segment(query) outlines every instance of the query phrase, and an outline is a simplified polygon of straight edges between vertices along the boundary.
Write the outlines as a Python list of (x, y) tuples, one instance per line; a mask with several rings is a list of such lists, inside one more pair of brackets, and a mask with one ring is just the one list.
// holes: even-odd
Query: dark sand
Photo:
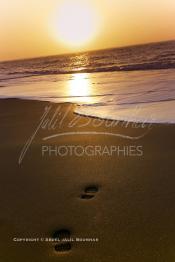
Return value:
[[(172, 262), (175, 258), (175, 155), (174, 151), (175, 141), (174, 137), (175, 131), (175, 125), (154, 125), (147, 135), (140, 139), (135, 141), (122, 138), (103, 135), (81, 135), (57, 137), (44, 142), (41, 138), (56, 133), (51, 130), (40, 130), (29, 148), (21, 165), (18, 164), (19, 156), (24, 145), (36, 128), (44, 111), (44, 107), (50, 103), (43, 102), (13, 100), (0, 100), (0, 159), (1, 163), (0, 188), (0, 261), (5, 262), (54, 262), (58, 261), (75, 262), (109, 262), (113, 261), (124, 262)], [(41, 151), (42, 145), (78, 145), (85, 146), (89, 145), (114, 146), (143, 146), (143, 156), (85, 156), (79, 157), (74, 155), (65, 157), (48, 156), (42, 157)], [(98, 238), (100, 242), (75, 242), (63, 243), (39, 242), (35, 243), (15, 242), (12, 238), (21, 238), (69, 237), (74, 238)], [(128, 135), (137, 136), (144, 132), (141, 128), (135, 129), (130, 125), (126, 128), (121, 124), (113, 128), (108, 128), (108, 132), (122, 133)], [(91, 123), (85, 127), (81, 127), (81, 131), (95, 131), (106, 132), (106, 126), (95, 128)], [(58, 132), (69, 131), (67, 124), (74, 116), (72, 110), (65, 118), (63, 127)], [(66, 112), (69, 104), (64, 104), (60, 107), (62, 112)], [(82, 116), (78, 124), (85, 123), (88, 119)], [(80, 131), (80, 127), (75, 126), (71, 131)], [(54, 104), (52, 110), (56, 109), (58, 105)]]

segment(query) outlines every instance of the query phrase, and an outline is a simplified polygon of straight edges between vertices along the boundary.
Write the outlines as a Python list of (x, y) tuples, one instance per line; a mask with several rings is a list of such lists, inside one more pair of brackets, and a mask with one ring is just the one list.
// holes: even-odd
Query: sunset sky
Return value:
[[(0, 0), (0, 60), (16, 59), (59, 54), (63, 53), (121, 46), (150, 42), (161, 41), (175, 39), (175, 0), (81, 0), (81, 5), (79, 9), (79, 0)], [(83, 20), (81, 29), (82, 31), (75, 31), (79, 24), (79, 18)], [(76, 10), (72, 7), (75, 6)]]

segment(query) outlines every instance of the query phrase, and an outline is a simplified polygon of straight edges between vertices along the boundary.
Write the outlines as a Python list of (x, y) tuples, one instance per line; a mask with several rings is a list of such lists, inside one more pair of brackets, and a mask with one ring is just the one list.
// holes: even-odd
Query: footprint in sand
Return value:
[(98, 191), (99, 190), (97, 186), (93, 185), (89, 186), (88, 185), (85, 189), (83, 194), (81, 195), (81, 199), (86, 199), (87, 200), (91, 199), (95, 197), (95, 195)]
[[(55, 231), (52, 236), (55, 239), (59, 239), (60, 241), (60, 243), (56, 244), (55, 247), (55, 251), (58, 252), (66, 252), (70, 251), (72, 247), (70, 242), (68, 241), (65, 242), (62, 240), (66, 239), (70, 239), (71, 235), (71, 232), (67, 229), (60, 229)], [(94, 198), (96, 193), (97, 193), (99, 189), (98, 186), (94, 185), (90, 185), (90, 186), (85, 187), (84, 192), (81, 196), (81, 199), (85, 199), (88, 200)]]
[(52, 237), (55, 239), (58, 239), (62, 242), (55, 245), (55, 251), (60, 252), (67, 252), (71, 250), (71, 243), (67, 242), (69, 241), (64, 242), (63, 240), (66, 239), (70, 239), (71, 234), (69, 230), (67, 229), (59, 229), (61, 230), (57, 230), (53, 233)]

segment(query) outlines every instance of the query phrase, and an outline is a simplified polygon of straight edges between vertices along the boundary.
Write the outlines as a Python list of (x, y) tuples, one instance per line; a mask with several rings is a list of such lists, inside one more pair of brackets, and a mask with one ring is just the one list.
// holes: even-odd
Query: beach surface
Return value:
[[(75, 105), (69, 104), (53, 104), (49, 102), (42, 102), (13, 99), (0, 100), (0, 154), (1, 164), (0, 187), (0, 232), (1, 236), (0, 251), (0, 260), (6, 262), (36, 262), (40, 261), (47, 262), (64, 261), (68, 262), (81, 261), (106, 262), (110, 261), (129, 262), (172, 262), (175, 256), (174, 252), (175, 240), (175, 178), (174, 151), (175, 141), (174, 137), (175, 131), (175, 125), (162, 124), (138, 126), (122, 122), (114, 123), (110, 121), (97, 122), (97, 119), (80, 116), (73, 113)], [(66, 146), (70, 148), (79, 146), (79, 150), (91, 146), (89, 154), (79, 155), (65, 151)], [(63, 146), (60, 155), (48, 150)], [(53, 241), (57, 236), (61, 241)], [(60, 117), (55, 123), (56, 115)], [(67, 241), (62, 241), (64, 236)], [(50, 237), (52, 241), (46, 241)]]

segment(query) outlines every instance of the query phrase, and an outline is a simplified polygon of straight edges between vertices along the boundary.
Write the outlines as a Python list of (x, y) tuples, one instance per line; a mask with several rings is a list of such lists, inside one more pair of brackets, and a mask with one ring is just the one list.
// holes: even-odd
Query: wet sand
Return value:
[[(174, 258), (175, 234), (175, 189), (174, 141), (175, 125), (157, 125), (134, 128), (132, 124), (119, 123), (115, 126), (110, 126), (110, 121), (104, 122), (98, 126), (91, 119), (84, 117), (78, 117), (76, 121), (72, 110), (74, 106), (69, 104), (53, 104), (46, 102), (25, 101), (14, 99), (0, 100), (0, 154), (1, 164), (0, 187), (0, 233), (1, 237), (0, 246), (0, 260), (6, 262), (36, 262), (40, 261), (47, 262), (64, 261), (68, 262), (81, 261), (106, 262), (110, 261), (129, 262), (141, 261), (146, 262), (172, 262)], [(98, 146), (97, 155), (55, 155), (54, 150), (49, 153), (48, 148), (53, 149), (58, 146), (65, 150), (65, 145), (85, 147), (91, 146), (91, 150)], [(99, 148), (114, 149), (115, 145), (125, 151), (109, 155), (107, 151), (99, 152)], [(34, 135), (35, 131), (42, 120), (45, 106), (51, 106), (49, 113), (42, 123), (42, 128)], [(57, 109), (60, 117), (55, 125), (53, 116)], [(61, 242), (48, 242), (46, 238), (58, 238)], [(27, 141), (29, 146), (26, 151), (22, 151)], [(139, 147), (143, 154), (132, 151)], [(59, 136), (58, 135), (70, 132), (72, 134)], [(44, 138), (58, 134), (44, 141)], [(119, 134), (114, 136), (105, 133)], [(27, 238), (34, 241), (26, 242)], [(127, 139), (135, 137), (140, 139)], [(21, 157), (21, 152), (26, 152)]]

